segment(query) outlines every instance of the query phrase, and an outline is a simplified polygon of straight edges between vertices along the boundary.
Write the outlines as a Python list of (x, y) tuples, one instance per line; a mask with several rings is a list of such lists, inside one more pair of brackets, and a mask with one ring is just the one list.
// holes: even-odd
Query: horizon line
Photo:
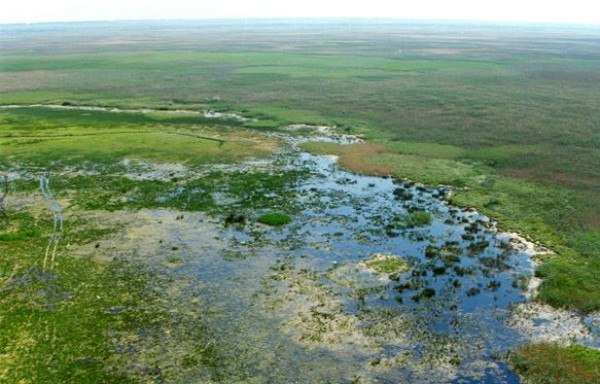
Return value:
[(18, 22), (0, 22), (0, 26), (21, 26), (51, 24), (98, 23), (110, 23), (125, 22), (129, 23), (140, 22), (228, 22), (251, 21), (340, 21), (344, 20), (369, 21), (420, 22), (439, 23), (455, 23), (464, 24), (468, 23), (479, 24), (506, 25), (541, 26), (584, 27), (595, 27), (600, 28), (600, 22), (590, 22), (578, 23), (570, 21), (539, 21), (517, 20), (462, 19), (420, 18), (376, 17), (344, 16), (335, 17), (329, 16), (314, 16), (312, 17), (231, 17), (223, 18), (219, 17), (195, 18), (163, 18), (126, 19), (70, 20), (26, 21)]

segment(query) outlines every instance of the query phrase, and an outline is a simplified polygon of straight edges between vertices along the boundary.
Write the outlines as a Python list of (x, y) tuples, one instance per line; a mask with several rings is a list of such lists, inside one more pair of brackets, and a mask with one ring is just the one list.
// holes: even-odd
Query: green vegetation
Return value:
[[(116, 262), (100, 267), (87, 259), (61, 258), (55, 271), (43, 271), (37, 258), (43, 254), (48, 240), (47, 233), (50, 223), (24, 214), (12, 214), (11, 221), (30, 228), (27, 242), (0, 243), (0, 259), (7, 276), (0, 281), (0, 287), (3, 293), (0, 297), (0, 306), (6, 309), (0, 319), (0, 353), (3, 357), (0, 369), (0, 376), (4, 382), (85, 381), (108, 382), (131, 382), (122, 373), (105, 371), (103, 361), (110, 359), (114, 352), (106, 336), (107, 332), (134, 332), (133, 324), (151, 326), (161, 319), (162, 314), (151, 310), (153, 298), (146, 289), (148, 276), (136, 272), (135, 266), (122, 262)], [(118, 314), (107, 314), (107, 310), (114, 307), (127, 307), (135, 310)], [(73, 237), (94, 241), (94, 234), (83, 232)], [(69, 241), (76, 228), (67, 227), (65, 241)], [(148, 305), (141, 306), (142, 297)]]
[[(52, 267), (42, 268), (42, 260), (51, 232), (52, 225), (51, 218), (31, 215), (32, 207), (11, 211), (9, 228), (20, 227), (28, 232), (28, 241), (0, 242), (0, 306), (3, 310), (0, 319), (0, 381), (10, 383), (75, 382), (128, 383), (172, 381), (186, 370), (201, 366), (208, 370), (220, 359), (215, 342), (204, 331), (200, 314), (193, 311), (185, 316), (192, 316), (195, 331), (186, 328), (181, 314), (169, 314), (165, 305), (165, 290), (172, 282), (169, 277), (149, 268), (138, 260), (119, 257), (99, 263), (93, 260), (93, 253), (80, 257), (73, 257), (64, 244), (72, 246), (93, 244), (118, 230), (119, 226), (112, 222), (112, 227), (100, 228), (94, 219), (80, 219), (73, 217), (66, 221), (56, 261)], [(177, 359), (186, 363), (179, 367), (173, 365), (164, 357), (175, 355)], [(212, 346), (204, 348), (179, 348), (183, 343)], [(177, 263), (176, 257), (168, 257), (168, 263)], [(133, 360), (137, 361), (135, 365), (127, 364)]]
[(182, 261), (183, 260), (179, 257), (174, 255), (169, 255), (165, 260), (167, 263), (175, 265), (181, 263)]
[(557, 383), (574, 384), (595, 383), (600, 381), (600, 351), (580, 346), (569, 346), (565, 347), (554, 344), (536, 344), (522, 347), (516, 352), (511, 355), (510, 359), (515, 370), (523, 376), (528, 383)]
[(0, 241), (6, 242), (19, 241), (27, 240), (35, 237), (39, 234), (35, 231), (19, 231), (21, 232), (7, 233), (0, 233)]
[(277, 213), (267, 213), (269, 214), (264, 214), (257, 218), (257, 221), (264, 224), (272, 226), (279, 226), (287, 224), (291, 222), (292, 220), (290, 216), (285, 214)]
[[(78, 176), (52, 180), (52, 187), (58, 197), (69, 199), (75, 207), (90, 210), (108, 210), (154, 208), (169, 208), (185, 211), (205, 211), (216, 214), (223, 213), (218, 196), (223, 195), (234, 199), (229, 205), (229, 209), (236, 209), (241, 212), (267, 206), (276, 209), (285, 209), (293, 212), (296, 208), (293, 200), (287, 199), (284, 194), (267, 198), (266, 193), (280, 192), (285, 190), (289, 184), (304, 176), (301, 172), (275, 173), (257, 173), (212, 171), (198, 178), (193, 177), (166, 181), (154, 180), (136, 180), (132, 178), (110, 173), (93, 176)], [(35, 183), (30, 183), (20, 188), (35, 188)]]
[(416, 211), (394, 217), (392, 221), (386, 225), (386, 229), (390, 231), (393, 230), (398, 230), (415, 228), (429, 226), (432, 222), (432, 217), (430, 213), (426, 211)]
[(229, 121), (209, 120), (201, 116), (188, 118), (172, 117), (163, 117), (154, 114), (51, 110), (40, 108), (24, 108), (20, 109), (0, 110), (0, 146), (3, 154), (0, 165), (34, 166), (59, 169), (65, 166), (88, 164), (93, 166), (104, 165), (113, 165), (125, 159), (164, 163), (181, 163), (192, 166), (209, 163), (235, 162), (255, 156), (265, 156), (274, 147), (274, 143), (266, 138), (259, 140), (241, 128), (229, 126)]
[(374, 254), (367, 259), (362, 262), (368, 268), (373, 270), (378, 273), (387, 274), (395, 274), (407, 272), (411, 267), (409, 263), (405, 260), (397, 256), (389, 254), (384, 254), (378, 253)]
[(570, 255), (568, 251), (555, 256), (551, 255), (543, 259), (543, 264), (538, 267), (535, 274), (543, 279), (542, 286), (538, 295), (538, 299), (557, 307), (573, 307), (578, 309), (585, 313), (589, 312), (596, 311), (600, 308), (600, 294), (598, 289), (600, 282), (600, 276), (598, 272), (600, 269), (600, 259), (596, 258), (588, 258), (582, 257), (576, 254)]
[[(581, 297), (600, 258), (599, 212), (599, 186), (600, 138), (594, 124), (599, 111), (597, 82), (600, 57), (587, 29), (511, 29), (477, 26), (467, 28), (472, 39), (465, 39), (463, 29), (447, 25), (442, 33), (403, 24), (374, 25), (365, 33), (337, 29), (336, 25), (315, 27), (324, 35), (335, 33), (336, 39), (315, 44), (314, 35), (298, 33), (293, 40), (271, 33), (257, 25), (255, 33), (244, 40), (243, 52), (233, 37), (217, 32), (211, 41), (192, 39), (180, 29), (167, 29), (150, 43), (135, 44), (146, 36), (141, 32), (101, 33), (93, 30), (88, 37), (90, 44), (73, 44), (67, 32), (59, 30), (45, 45), (25, 54), (19, 38), (5, 47), (0, 68), (4, 77), (0, 104), (39, 103), (112, 106), (130, 108), (236, 110), (260, 119), (245, 126), (265, 130), (291, 123), (334, 124), (343, 132), (363, 135), (372, 143), (386, 143), (342, 158), (343, 166), (366, 173), (390, 174), (429, 184), (448, 184), (458, 188), (451, 202), (476, 208), (499, 221), (504, 229), (517, 231), (551, 247), (560, 256), (539, 272), (549, 277), (542, 284), (540, 298), (555, 305), (588, 310), (598, 309), (598, 288)], [(212, 120), (199, 116), (174, 116), (167, 113), (130, 114), (38, 109), (0, 111), (2, 163), (54, 167), (86, 162), (110, 164), (126, 156), (152, 162), (183, 162), (190, 164), (232, 161), (267, 153), (271, 145), (238, 139), (240, 122), (230, 121), (214, 130)], [(24, 29), (21, 41), (38, 38), (40, 31)], [(580, 36), (568, 43), (546, 37), (549, 33), (555, 36)], [(233, 125), (237, 131), (232, 137), (222, 137)], [(492, 35), (501, 44), (481, 43)], [(394, 37), (401, 33), (402, 43)], [(83, 136), (93, 130), (95, 136)], [(214, 27), (197, 25), (198, 29)]]
[(421, 227), (429, 225), (432, 223), (432, 217), (430, 213), (425, 211), (416, 211), (408, 214), (404, 219), (408, 227)]

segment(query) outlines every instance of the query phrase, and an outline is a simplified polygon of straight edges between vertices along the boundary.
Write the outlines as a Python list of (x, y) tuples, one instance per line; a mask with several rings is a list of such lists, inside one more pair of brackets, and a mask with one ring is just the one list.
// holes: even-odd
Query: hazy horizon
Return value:
[(156, 24), (175, 25), (179, 24), (220, 25), (249, 25), (264, 26), (282, 24), (293, 24), (309, 26), (329, 25), (346, 23), (351, 24), (378, 25), (382, 26), (395, 24), (434, 25), (451, 25), (503, 27), (521, 27), (542, 28), (546, 27), (600, 30), (600, 23), (547, 22), (468, 19), (420, 19), (398, 18), (370, 17), (254, 17), (250, 18), (234, 18), (178, 19), (174, 18), (166, 19), (119, 19), (85, 20), (51, 21), (17, 22), (0, 22), (0, 27), (19, 27), (53, 25), (86, 24), (90, 26), (97, 24), (146, 24), (151, 25)]
[(444, 21), (471, 22), (567, 24), (576, 25), (600, 25), (600, 6), (586, 0), (578, 0), (550, 3), (538, 0), (525, 2), (517, 0), (495, 1), (483, 3), (472, 0), (458, 0), (451, 3), (437, 0), (424, 1), (418, 4), (391, 4), (385, 1), (375, 0), (367, 4), (349, 4), (336, 1), (326, 3), (313, 0), (285, 3), (269, 0), (256, 1), (251, 4), (237, 0), (225, 0), (218, 3), (199, 4), (190, 0), (175, 0), (168, 2), (157, 0), (142, 1), (138, 0), (107, 1), (100, 3), (84, 3), (73, 0), (60, 0), (51, 2), (27, 0), (6, 5), (0, 17), (0, 24), (112, 21), (183, 21), (293, 19), (395, 19), (401, 21)]

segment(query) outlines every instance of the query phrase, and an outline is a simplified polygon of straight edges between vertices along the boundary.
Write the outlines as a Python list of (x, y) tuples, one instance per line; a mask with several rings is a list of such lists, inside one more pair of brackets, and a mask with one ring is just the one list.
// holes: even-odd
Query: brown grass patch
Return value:
[(34, 71), (14, 72), (0, 72), (0, 92), (20, 91), (29, 90), (38, 90), (40, 87), (48, 85), (55, 81), (59, 81), (67, 76), (63, 74), (59, 74), (55, 71), (39, 70)]
[(597, 190), (600, 186), (600, 180), (595, 177), (572, 173), (557, 172), (531, 167), (519, 169), (511, 168), (503, 169), (502, 173), (506, 175), (517, 179), (539, 181), (543, 183), (572, 189), (583, 190)]
[(340, 146), (334, 153), (339, 156), (339, 164), (344, 168), (357, 173), (383, 176), (387, 176), (391, 175), (392, 171), (389, 167), (381, 164), (369, 164), (365, 160), (376, 155), (384, 154), (388, 152), (382, 145), (369, 143), (361, 143), (352, 145)]
[(516, 371), (525, 376), (527, 382), (538, 383), (598, 383), (600, 379), (600, 352), (578, 346), (564, 347), (554, 344), (537, 344), (535, 345), (528, 345), (521, 348), (511, 358), (512, 363)]

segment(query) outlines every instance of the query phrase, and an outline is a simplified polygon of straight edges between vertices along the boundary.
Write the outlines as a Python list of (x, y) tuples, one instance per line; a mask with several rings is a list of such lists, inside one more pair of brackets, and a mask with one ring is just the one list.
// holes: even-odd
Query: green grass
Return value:
[[(278, 67), (281, 73), (296, 77), (298, 68), (307, 70), (311, 76), (322, 76), (320, 72), (316, 72), (317, 67), (342, 70), (342, 75), (353, 74), (360, 74), (360, 72), (344, 72), (344, 70), (351, 71), (374, 69), (381, 71), (392, 71), (467, 70), (495, 68), (495, 64), (482, 61), (458, 61), (440, 60), (436, 61), (405, 59), (401, 58), (393, 59), (374, 57), (355, 57), (343, 55), (333, 55), (286, 53), (232, 53), (172, 51), (168, 52), (100, 53), (43, 55), (34, 59), (30, 56), (22, 56), (14, 55), (3, 60), (0, 64), (0, 72), (14, 72), (42, 70), (49, 71), (98, 70), (107, 69), (129, 71), (132, 65), (144, 70), (162, 70), (178, 72), (184, 72), (194, 68), (201, 70), (212, 70), (212, 66), (230, 67), (234, 69), (234, 73), (259, 73), (277, 74)], [(326, 78), (332, 74), (325, 72)]]
[(259, 121), (247, 124), (247, 126), (258, 128), (266, 126), (270, 128), (278, 128), (281, 126), (288, 124), (311, 124), (318, 125), (327, 123), (328, 119), (319, 115), (318, 111), (291, 109), (274, 105), (260, 105), (246, 110), (251, 116), (255, 116)]
[(18, 163), (26, 166), (63, 165), (76, 165), (84, 163), (111, 165), (126, 159), (133, 159), (156, 163), (182, 163), (190, 165), (239, 161), (261, 152), (253, 152), (250, 143), (240, 142), (222, 142), (164, 132), (148, 133), (110, 133), (87, 136), (76, 135), (72, 136), (38, 140), (24, 139), (0, 140), (0, 145), (5, 156), (3, 163)]
[[(293, 65), (279, 65), (249, 66), (234, 70), (234, 74), (243, 74), (279, 76), (294, 78), (322, 78), (333, 79), (338, 78), (345, 79), (365, 77), (375, 77), (384, 78), (389, 77), (390, 73), (401, 72), (446, 70), (468, 70), (494, 68), (494, 64), (473, 62), (447, 61), (437, 62), (421, 60), (386, 60), (370, 58), (362, 58), (336, 57), (333, 61), (328, 57), (320, 56), (314, 61), (302, 61), (303, 66)], [(292, 64), (300, 60), (290, 54)], [(270, 58), (265, 54), (264, 58), (267, 63)]]
[(38, 233), (35, 231), (28, 230), (30, 231), (24, 231), (4, 233), (0, 233), (0, 242), (8, 242), (21, 241), (28, 240), (35, 237)]
[(445, 145), (433, 143), (415, 142), (408, 142), (396, 141), (388, 144), (389, 148), (395, 152), (407, 155), (414, 155), (426, 158), (445, 159), (455, 159), (460, 158), (466, 155), (468, 151), (459, 147), (451, 145)]
[(269, 213), (259, 216), (257, 219), (258, 222), (268, 225), (273, 226), (279, 226), (284, 225), (289, 223), (293, 220), (289, 215), (278, 213)]
[[(30, 132), (60, 128), (93, 128), (93, 129), (126, 127), (130, 128), (141, 127), (147, 127), (153, 125), (160, 125), (169, 127), (201, 125), (217, 125), (238, 126), (242, 124), (234, 120), (226, 120), (205, 117), (200, 114), (170, 114), (166, 111), (154, 110), (148, 113), (122, 113), (69, 109), (31, 107), (1, 110), (2, 134), (10, 134), (12, 130), (18, 132)], [(92, 105), (100, 105), (96, 103)]]
[(386, 153), (367, 158), (365, 164), (382, 165), (391, 169), (394, 175), (403, 178), (415, 180), (431, 185), (441, 184), (452, 185), (460, 185), (464, 183), (467, 178), (472, 178), (476, 176), (477, 172), (472, 166), (452, 160), (436, 158), (430, 158), (419, 156), (400, 153)]
[(432, 222), (432, 216), (429, 212), (423, 211), (417, 211), (402, 215), (400, 215), (394, 218), (394, 222), (388, 225), (388, 229), (408, 229), (418, 227), (422, 227), (430, 225)]
[(408, 217), (407, 223), (412, 226), (419, 227), (427, 226), (431, 224), (432, 222), (432, 217), (430, 213), (425, 211), (417, 211), (409, 214)]
[(0, 146), (3, 154), (0, 165), (39, 166), (55, 168), (85, 164), (113, 165), (125, 159), (134, 159), (157, 163), (183, 163), (191, 166), (209, 163), (228, 163), (268, 154), (273, 145), (268, 139), (258, 140), (242, 129), (226, 122), (198, 117), (182, 117), (153, 114), (96, 112), (82, 111), (48, 110), (40, 108), (26, 108), (15, 110), (0, 110)]
[(600, 351), (580, 346), (571, 346), (565, 347), (554, 344), (536, 344), (522, 347), (509, 357), (515, 370), (525, 378), (526, 382), (534, 384), (551, 383), (579, 384), (590, 383), (596, 383), (600, 381)]
[(568, 307), (575, 308), (585, 313), (589, 312), (596, 311), (600, 308), (600, 294), (597, 289), (600, 285), (600, 277), (598, 273), (600, 269), (600, 259), (591, 257), (583, 257), (577, 254), (571, 254), (564, 252), (559, 256), (545, 258), (543, 264), (538, 267), (536, 271), (536, 276), (543, 278), (539, 293), (538, 299), (557, 307)]

